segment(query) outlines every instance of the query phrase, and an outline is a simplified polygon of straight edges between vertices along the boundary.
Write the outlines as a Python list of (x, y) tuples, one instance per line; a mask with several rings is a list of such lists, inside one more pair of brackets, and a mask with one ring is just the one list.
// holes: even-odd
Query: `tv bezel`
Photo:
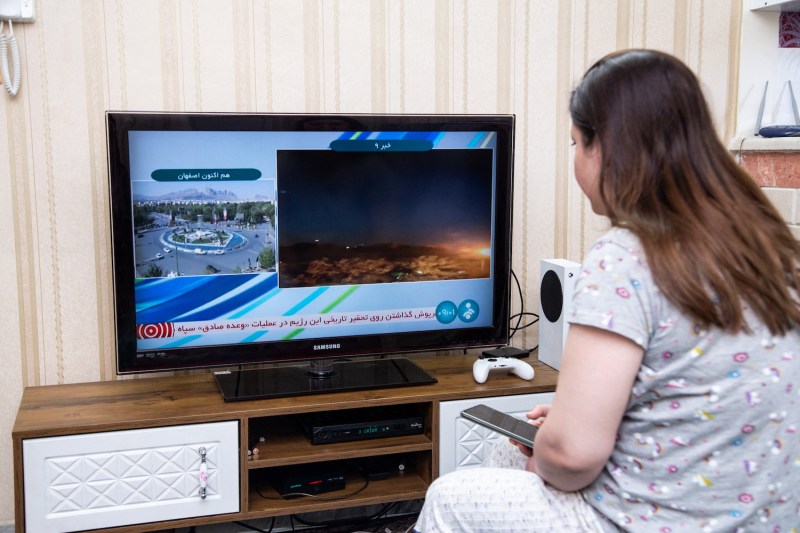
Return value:
[[(341, 358), (445, 351), (506, 345), (509, 341), (510, 287), (512, 232), (514, 131), (514, 114), (325, 114), (146, 112), (106, 111), (106, 120), (112, 256), (116, 371), (119, 375), (206, 368), (239, 367), (271, 363), (288, 363), (324, 358)], [(135, 277), (134, 258), (135, 234), (132, 222), (132, 202), (128, 131), (149, 131), (355, 131), (492, 131), (496, 133), (494, 200), (493, 207), (493, 316), (491, 326), (368, 335), (325, 337), (244, 344), (179, 348), (155, 354), (137, 348), (134, 285)], [(315, 345), (340, 346), (336, 350), (324, 351), (314, 350)]]

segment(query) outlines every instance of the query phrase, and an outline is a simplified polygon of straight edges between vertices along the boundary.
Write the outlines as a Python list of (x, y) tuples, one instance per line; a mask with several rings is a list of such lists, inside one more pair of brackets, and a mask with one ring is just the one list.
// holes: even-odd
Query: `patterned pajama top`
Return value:
[(599, 328), (620, 334), (643, 347), (645, 352), (610, 461), (596, 481), (582, 492), (587, 502), (623, 530), (657, 532), (765, 531), (774, 533), (800, 531), (800, 326), (783, 337), (774, 337), (751, 313), (747, 315), (751, 333), (730, 334), (714, 329), (702, 329), (679, 311), (657, 290), (638, 238), (627, 230), (614, 228), (601, 238), (588, 253), (577, 281), (570, 322)]

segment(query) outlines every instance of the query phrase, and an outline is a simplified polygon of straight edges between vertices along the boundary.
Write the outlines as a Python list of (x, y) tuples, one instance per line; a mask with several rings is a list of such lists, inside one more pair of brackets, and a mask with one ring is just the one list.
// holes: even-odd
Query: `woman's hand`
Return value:
[(537, 427), (541, 427), (549, 413), (551, 408), (550, 404), (545, 404), (541, 405), (537, 405), (529, 412), (526, 415), (533, 425)]
[(536, 468), (535, 459), (531, 449), (528, 450), (532, 453), (526, 463), (525, 470), (533, 473), (537, 473)]
[[(549, 403), (544, 405), (537, 405), (530, 411), (526, 415), (530, 423), (538, 428), (542, 426), (546, 417), (550, 409)], [(534, 472), (535, 472), (535, 467), (533, 459), (533, 450), (526, 445), (516, 441), (510, 438), (510, 442), (514, 445), (526, 456), (530, 458), (525, 469)]]
[(533, 453), (532, 449), (526, 445), (514, 440), (510, 438), (509, 441), (519, 449), (521, 453), (528, 457), (532, 457)]

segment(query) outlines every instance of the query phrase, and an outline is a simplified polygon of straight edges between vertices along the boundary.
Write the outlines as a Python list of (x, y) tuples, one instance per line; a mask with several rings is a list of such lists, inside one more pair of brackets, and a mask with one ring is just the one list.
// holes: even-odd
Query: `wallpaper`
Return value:
[[(538, 312), (539, 259), (557, 257), (578, 260), (606, 225), (592, 213), (572, 179), (567, 102), (570, 90), (587, 66), (612, 49), (650, 47), (669, 51), (684, 59), (702, 79), (721, 135), (730, 139), (734, 125), (741, 3), (725, 0), (309, 0), (37, 0), (35, 23), (14, 25), (22, 59), (22, 84), (17, 97), (0, 96), (0, 212), (4, 217), (0, 232), (0, 328), (3, 368), (0, 379), (0, 462), (8, 473), (12, 465), (10, 432), (24, 386), (115, 379), (113, 301), (104, 115), (105, 110), (298, 112), (513, 113), (517, 119), (516, 136), (513, 267), (521, 285), (525, 311)], [(0, 489), (0, 524), (13, 521), (13, 495), (8, 481)], [(515, 336), (515, 345), (530, 347), (537, 345), (535, 326)], [(515, 297), (514, 312), (522, 307)]]

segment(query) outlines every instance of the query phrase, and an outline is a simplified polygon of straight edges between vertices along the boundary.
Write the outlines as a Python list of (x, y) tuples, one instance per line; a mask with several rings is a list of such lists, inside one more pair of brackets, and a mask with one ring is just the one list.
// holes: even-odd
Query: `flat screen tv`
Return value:
[[(508, 340), (514, 116), (505, 115), (348, 115), (107, 112), (117, 372), (121, 374), (198, 368), (229, 367), (213, 373), (226, 400), (432, 383), (436, 380), (401, 354), (505, 345)], [(313, 359), (315, 365), (261, 365)]]

